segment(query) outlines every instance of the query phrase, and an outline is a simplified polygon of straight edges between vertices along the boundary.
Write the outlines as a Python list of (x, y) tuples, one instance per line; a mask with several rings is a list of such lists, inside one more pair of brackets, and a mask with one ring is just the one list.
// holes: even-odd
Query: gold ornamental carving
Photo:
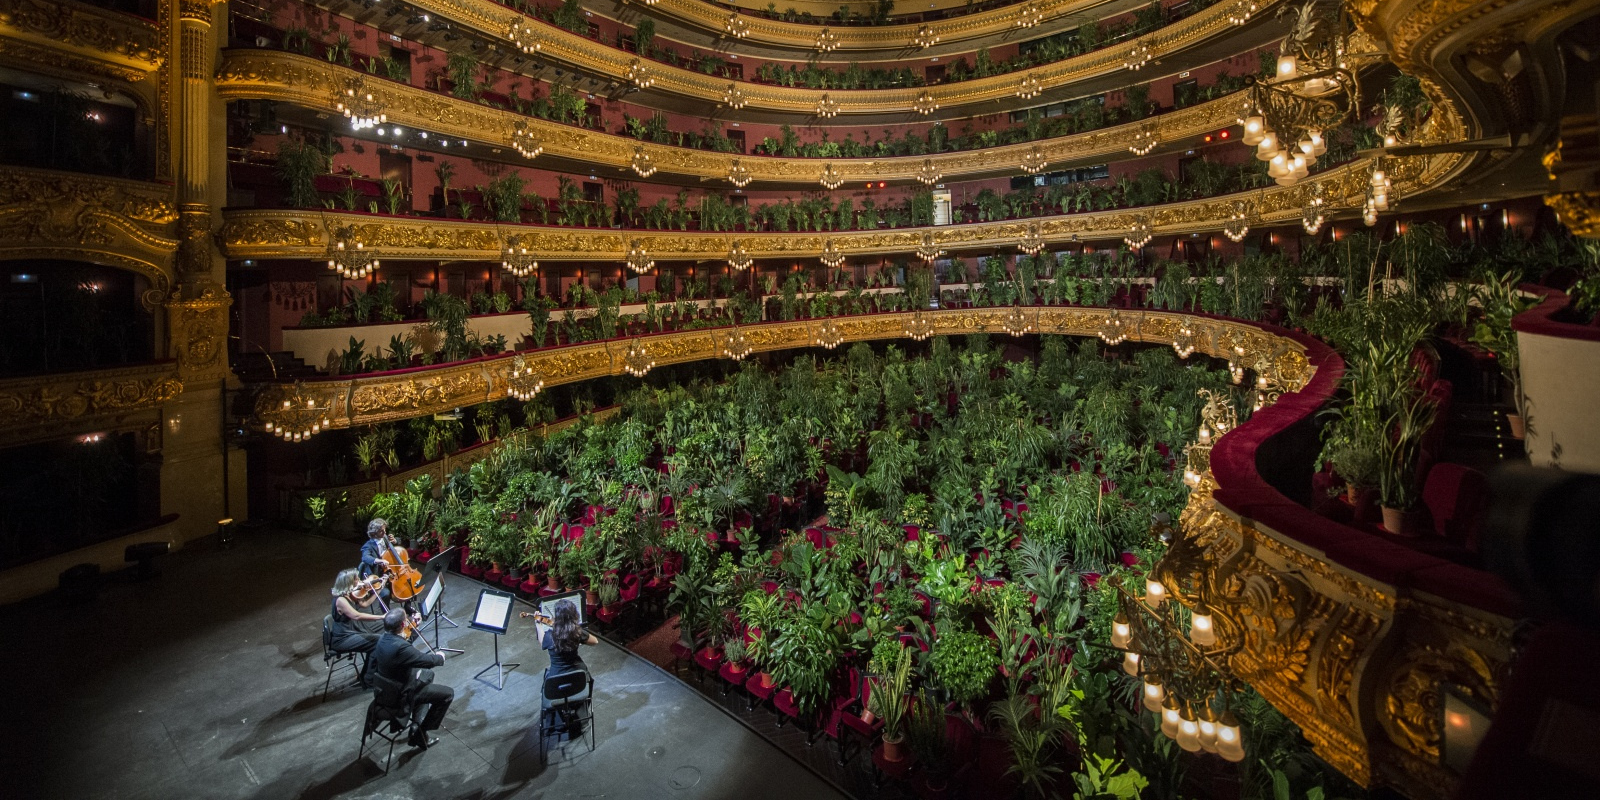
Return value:
[(225, 358), (228, 329), (227, 311), (232, 301), (228, 293), (219, 287), (206, 287), (192, 298), (185, 298), (181, 290), (175, 291), (165, 304), (168, 316), (169, 334), (168, 339), (172, 357), (178, 362), (180, 373), (187, 380), (222, 378), (228, 376), (228, 366)]
[(1592, 239), (1600, 238), (1600, 192), (1587, 192), (1573, 191), (1546, 195), (1543, 202), (1555, 212), (1560, 222), (1566, 226), (1575, 236)]
[(166, 55), (160, 45), (160, 35), (155, 23), (95, 7), (75, 0), (0, 0), (0, 54), (14, 61), (30, 60), (36, 63), (83, 71), (127, 82), (139, 81), (162, 66)]
[(10, 446), (93, 430), (121, 423), (134, 416), (155, 410), (181, 393), (183, 386), (171, 362), (139, 367), (128, 367), (0, 381), (0, 445)]
[[(370, 87), (392, 122), (511, 147), (517, 146), (519, 125), (524, 137), (538, 140), (545, 154), (623, 168), (630, 166), (639, 150), (659, 172), (724, 180), (736, 166), (752, 181), (814, 183), (821, 160), (725, 154), (642, 142), (630, 138), (582, 129), (501, 110), (409, 86), (375, 81)], [(831, 163), (845, 181), (915, 179), (926, 161), (945, 178), (1014, 172), (1028, 153), (1037, 148), (1048, 163), (1064, 167), (1110, 157), (1124, 151), (1133, 132), (1148, 124), (1162, 141), (1178, 141), (1235, 124), (1240, 100), (1232, 94), (1144, 121), (1032, 142), (926, 156), (842, 159)], [(227, 51), (217, 77), (218, 92), (224, 100), (275, 99), (335, 114), (339, 91), (354, 70), (297, 54), (252, 50)]]

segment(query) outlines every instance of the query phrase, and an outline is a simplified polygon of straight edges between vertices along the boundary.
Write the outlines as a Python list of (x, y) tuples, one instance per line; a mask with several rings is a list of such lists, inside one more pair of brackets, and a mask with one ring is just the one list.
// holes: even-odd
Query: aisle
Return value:
[[(6, 776), (6, 797), (139, 798), (525, 797), (706, 798), (839, 798), (838, 791), (695, 692), (626, 650), (605, 643), (584, 653), (596, 680), (597, 749), (574, 743), (540, 767), (536, 729), (540, 674), (547, 660), (519, 619), (500, 644), (501, 660), (523, 664), (507, 674), (504, 692), (471, 676), (493, 660), (490, 634), (465, 628), (442, 630), (443, 644), (466, 649), (435, 672), (457, 692), (438, 745), (425, 752), (397, 748), (390, 776), (369, 759), (354, 761), (368, 693), (337, 690), (321, 703), (324, 673), (319, 625), (330, 604), (328, 588), (337, 569), (355, 560), (354, 544), (283, 533), (243, 534), (233, 549), (175, 553), (163, 566), (166, 575), (146, 584), (112, 583), (94, 606), (68, 609), (49, 599), (0, 609), (0, 623), (11, 635), (10, 671), (22, 696), (22, 713), (0, 732), (0, 769)], [(445, 606), (453, 618), (467, 619), (480, 585), (451, 575)]]

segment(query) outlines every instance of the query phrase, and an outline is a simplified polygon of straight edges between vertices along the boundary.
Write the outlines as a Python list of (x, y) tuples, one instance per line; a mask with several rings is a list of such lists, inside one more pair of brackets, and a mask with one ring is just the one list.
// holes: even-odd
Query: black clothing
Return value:
[(386, 543), (379, 539), (368, 539), (361, 547), (360, 575), (364, 578), (384, 572), (386, 568), (381, 555), (388, 549)]
[(372, 631), (365, 623), (377, 621), (356, 620), (345, 616), (340, 610), (337, 596), (332, 602), (332, 613), (331, 649), (335, 652), (342, 653), (349, 652), (370, 653), (379, 641), (380, 634)]
[(552, 628), (544, 632), (542, 639), (541, 646), (550, 653), (550, 666), (547, 671), (547, 675), (556, 675), (579, 670), (587, 672), (587, 668), (583, 660), (578, 654), (578, 646), (574, 645), (571, 649), (564, 649), (556, 646)]
[(424, 653), (405, 639), (395, 634), (386, 632), (378, 641), (370, 657), (372, 666), (378, 674), (405, 687), (405, 695), (409, 698), (414, 720), (424, 705), (428, 707), (426, 715), (418, 724), (419, 730), (424, 733), (438, 728), (453, 700), (454, 692), (450, 687), (433, 684), (431, 668), (444, 664), (444, 655), (437, 653)]

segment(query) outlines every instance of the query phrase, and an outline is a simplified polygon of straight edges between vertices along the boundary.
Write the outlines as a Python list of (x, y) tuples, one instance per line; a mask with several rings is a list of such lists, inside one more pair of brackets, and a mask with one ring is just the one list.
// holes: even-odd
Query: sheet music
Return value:
[(473, 623), (483, 627), (504, 630), (512, 602), (511, 596), (492, 594), (485, 594), (480, 597), (480, 602), (477, 608)]
[(428, 616), (432, 614), (442, 591), (442, 577), (434, 579), (425, 595), (419, 610), (424, 617)]

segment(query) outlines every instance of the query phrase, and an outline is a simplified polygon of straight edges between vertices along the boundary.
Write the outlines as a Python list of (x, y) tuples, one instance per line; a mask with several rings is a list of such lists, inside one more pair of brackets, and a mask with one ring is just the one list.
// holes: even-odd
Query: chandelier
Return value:
[(816, 329), (815, 338), (816, 344), (830, 350), (838, 346), (843, 340), (843, 335), (833, 318), (824, 319)]
[(648, 66), (639, 59), (635, 58), (630, 61), (625, 77), (636, 87), (642, 90), (650, 87), (656, 81)]
[(1141, 39), (1136, 42), (1124, 58), (1123, 67), (1131, 71), (1137, 71), (1149, 63), (1152, 57), (1152, 48), (1148, 41)]
[(354, 226), (341, 226), (331, 232), (327, 253), (327, 265), (329, 269), (337, 272), (346, 279), (362, 279), (380, 267), (380, 262), (374, 253), (364, 250), (364, 243), (356, 238)]
[(1240, 242), (1247, 236), (1250, 229), (1250, 210), (1248, 204), (1242, 201), (1235, 201), (1232, 207), (1232, 211), (1222, 230), (1227, 238), (1236, 243)]
[(942, 176), (942, 173), (931, 159), (924, 159), (921, 164), (915, 176), (917, 180), (925, 185), (932, 185), (937, 183)]
[(940, 41), (940, 37), (936, 34), (930, 25), (924, 24), (917, 29), (913, 38), (913, 44), (920, 49), (926, 49), (936, 44)]
[(1307, 169), (1327, 148), (1322, 134), (1359, 114), (1360, 92), (1348, 50), (1348, 22), (1340, 17), (1336, 6), (1329, 12), (1316, 0), (1309, 0), (1295, 16), (1296, 22), (1279, 57), (1275, 76), (1251, 85), (1242, 141), (1257, 148), (1257, 158), (1269, 163), (1268, 175), (1280, 185), (1292, 185), (1307, 176)]
[(1038, 76), (1034, 73), (1030, 72), (1021, 78), (1019, 84), (1017, 91), (1017, 95), (1020, 99), (1027, 100), (1032, 99), (1042, 93), (1042, 83)]
[(1137, 156), (1145, 156), (1158, 146), (1159, 142), (1158, 136), (1154, 127), (1150, 125), (1145, 125), (1135, 132), (1129, 145), (1130, 152)]
[(538, 53), (542, 48), (542, 39), (532, 26), (524, 26), (519, 19), (511, 24), (508, 37), (518, 49), (527, 54)]
[(1125, 341), (1127, 337), (1126, 322), (1121, 316), (1117, 309), (1110, 309), (1097, 332), (1098, 336), (1108, 345), (1115, 346)]
[(1042, 21), (1043, 13), (1039, 3), (1031, 0), (1019, 9), (1016, 21), (1016, 27), (1026, 29), (1036, 26)]
[(650, 354), (639, 338), (635, 338), (623, 358), (624, 371), (635, 377), (642, 377), (656, 365), (655, 359)]
[(271, 409), (270, 418), (263, 418), (264, 430), (290, 442), (301, 442), (330, 426), (329, 404), (319, 405), (315, 398), (305, 393), (303, 385), (297, 381), (280, 405)]
[(747, 98), (739, 87), (735, 83), (730, 82), (725, 89), (723, 96), (723, 103), (731, 109), (737, 110), (743, 108), (747, 103)]
[(929, 90), (923, 89), (915, 99), (912, 105), (912, 110), (921, 115), (930, 115), (940, 107), (938, 102)]
[(906, 336), (916, 341), (924, 341), (933, 335), (934, 327), (932, 322), (921, 308), (913, 312), (913, 316), (905, 322), (905, 332)]
[(648, 178), (656, 172), (657, 168), (652, 156), (645, 152), (642, 145), (635, 145), (630, 167), (642, 178)]
[(738, 325), (734, 325), (731, 331), (724, 339), (721, 351), (723, 356), (736, 361), (740, 360), (749, 354), (753, 348), (748, 338)]
[(733, 13), (726, 19), (724, 27), (725, 32), (730, 36), (737, 39), (745, 38), (749, 33), (749, 24), (737, 13)]
[(1009, 334), (1017, 337), (1025, 335), (1032, 331), (1032, 323), (1028, 316), (1019, 305), (1013, 305), (1002, 321), (1002, 327)]
[(1310, 194), (1302, 210), (1301, 224), (1308, 235), (1316, 235), (1325, 221), (1327, 210), (1323, 185), (1319, 183), (1312, 183)]
[(541, 391), (544, 386), (543, 376), (530, 367), (523, 356), (517, 355), (512, 360), (512, 369), (507, 380), (508, 390), (512, 397), (525, 402), (531, 399)]
[(352, 129), (358, 131), (369, 128), (386, 121), (387, 117), (382, 111), (373, 94), (365, 85), (364, 79), (357, 77), (348, 81), (343, 95), (335, 107), (351, 121)]
[(727, 258), (730, 268), (737, 271), (741, 271), (750, 267), (753, 263), (753, 259), (740, 240), (733, 240)]
[(633, 239), (630, 244), (630, 248), (626, 257), (627, 267), (636, 273), (642, 274), (653, 269), (655, 263), (640, 239)]
[(823, 118), (831, 118), (838, 115), (840, 108), (838, 102), (832, 99), (828, 93), (824, 93), (818, 101), (816, 109), (816, 116)]
[(518, 278), (525, 277), (538, 267), (538, 263), (528, 246), (529, 237), (519, 234), (507, 236), (503, 253), (502, 268)]
[(1140, 249), (1151, 240), (1153, 234), (1147, 218), (1143, 215), (1138, 215), (1123, 238), (1125, 242), (1131, 249)]
[(946, 252), (938, 246), (932, 233), (924, 231), (921, 235), (919, 244), (915, 253), (925, 262), (932, 263)]
[(526, 159), (534, 159), (543, 152), (543, 145), (526, 122), (519, 121), (515, 124), (511, 138), (513, 148)]
[(833, 239), (830, 238), (825, 241), (820, 254), (821, 263), (826, 267), (830, 268), (836, 268), (845, 262), (845, 255), (836, 245)]
[(1250, 20), (1254, 12), (1259, 9), (1256, 0), (1238, 0), (1229, 11), (1228, 18), (1230, 24), (1241, 26)]
[(741, 160), (736, 158), (731, 161), (727, 178), (731, 183), (737, 187), (742, 188), (750, 183), (753, 179), (751, 172), (748, 168), (742, 165)]
[(1192, 354), (1195, 348), (1195, 333), (1189, 322), (1186, 320), (1181, 322), (1174, 336), (1173, 345), (1174, 351), (1180, 359), (1185, 359)]
[(1023, 156), (1020, 165), (1022, 169), (1030, 174), (1037, 174), (1042, 171), (1048, 166), (1048, 162), (1040, 146), (1036, 144), (1031, 147), (1028, 153)]
[(832, 190), (839, 188), (844, 182), (844, 177), (831, 163), (825, 165), (819, 177), (819, 182), (825, 189)]
[(1035, 255), (1042, 251), (1045, 245), (1040, 224), (1036, 221), (1027, 223), (1019, 243), (1019, 249), (1030, 256)]
[(839, 45), (839, 37), (828, 28), (824, 27), (819, 33), (815, 45), (816, 49), (822, 53), (829, 53), (836, 49)]

